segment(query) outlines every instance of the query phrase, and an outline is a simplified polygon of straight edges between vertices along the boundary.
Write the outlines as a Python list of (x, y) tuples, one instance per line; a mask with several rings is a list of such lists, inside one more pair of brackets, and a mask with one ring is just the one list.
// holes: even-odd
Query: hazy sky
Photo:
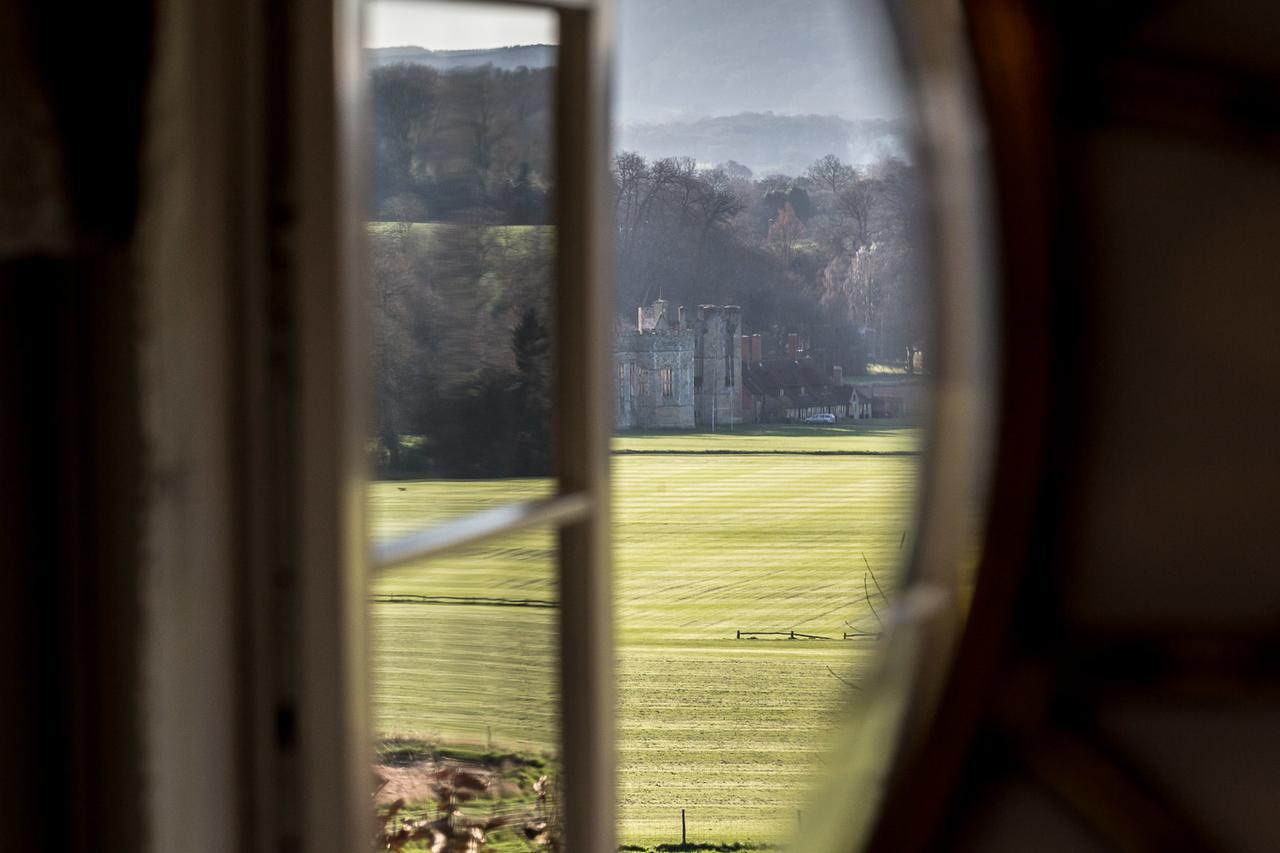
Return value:
[(517, 45), (557, 43), (555, 13), (543, 8), (521, 7), (511, 4), (492, 4), (448, 2), (425, 2), (421, 0), (376, 0), (367, 4), (366, 43), (369, 47), (418, 46), (433, 49), (465, 49)]
[[(618, 0), (618, 36), (616, 49), (615, 114), (621, 122), (751, 112), (835, 115), (847, 118), (900, 118), (907, 114), (907, 104), (884, 0)], [(470, 49), (558, 42), (555, 14), (547, 9), (513, 4), (475, 3), (464, 0), (369, 0), (365, 9), (368, 47), (418, 46), (433, 49)]]

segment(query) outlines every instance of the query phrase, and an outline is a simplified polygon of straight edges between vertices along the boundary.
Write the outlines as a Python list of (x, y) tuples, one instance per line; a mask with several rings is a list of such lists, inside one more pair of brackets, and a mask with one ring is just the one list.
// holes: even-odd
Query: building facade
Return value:
[(661, 298), (651, 305), (639, 307), (636, 326), (617, 329), (615, 355), (617, 386), (616, 424), (619, 429), (689, 429), (701, 427), (713, 429), (742, 421), (741, 385), (742, 369), (738, 342), (741, 326), (741, 310), (736, 306), (701, 305), (691, 317), (683, 306), (676, 308)]
[(840, 367), (834, 367), (830, 377), (826, 376), (820, 366), (808, 353), (801, 351), (797, 333), (787, 335), (787, 353), (785, 358), (763, 358), (760, 334), (741, 337), (741, 352), (743, 363), (742, 403), (746, 419), (757, 423), (801, 421), (810, 416), (820, 414), (832, 414), (839, 418), (858, 417), (860, 409), (856, 404), (854, 388), (843, 383), (843, 373)]

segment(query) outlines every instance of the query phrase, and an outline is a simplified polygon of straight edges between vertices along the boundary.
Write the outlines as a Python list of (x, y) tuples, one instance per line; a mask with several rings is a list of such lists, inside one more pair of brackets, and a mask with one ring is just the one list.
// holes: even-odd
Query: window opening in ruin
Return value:
[(673, 388), (674, 376), (673, 368), (662, 368), (661, 378), (662, 384), (662, 397), (667, 398), (672, 397), (674, 392)]

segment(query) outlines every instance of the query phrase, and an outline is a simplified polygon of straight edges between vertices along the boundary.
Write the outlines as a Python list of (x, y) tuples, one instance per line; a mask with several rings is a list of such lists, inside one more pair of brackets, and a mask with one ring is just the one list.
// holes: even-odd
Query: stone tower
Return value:
[(690, 429), (695, 426), (695, 390), (693, 386), (695, 331), (684, 323), (684, 308), (674, 313), (666, 300), (659, 300), (651, 305), (639, 307), (635, 329), (618, 330), (615, 348), (617, 402), (615, 417), (617, 428), (677, 428)]
[(741, 386), (742, 374), (739, 338), (741, 327), (741, 309), (737, 306), (704, 305), (699, 307), (693, 324), (694, 336), (694, 374), (693, 378), (696, 422), (699, 427), (715, 428), (741, 423)]

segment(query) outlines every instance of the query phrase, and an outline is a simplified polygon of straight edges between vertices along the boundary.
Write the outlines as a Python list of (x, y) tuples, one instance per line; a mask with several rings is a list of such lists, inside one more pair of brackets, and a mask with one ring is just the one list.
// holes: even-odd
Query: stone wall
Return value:
[(619, 429), (652, 428), (692, 429), (696, 427), (713, 428), (742, 422), (742, 365), (740, 349), (741, 311), (737, 306), (701, 306), (692, 318), (684, 307), (675, 309), (663, 299), (638, 309), (635, 329), (620, 329), (616, 336), (616, 424)]
[[(690, 429), (695, 427), (694, 365), (695, 335), (689, 328), (641, 333), (636, 330), (618, 333), (616, 345), (617, 391), (616, 423), (618, 428), (677, 428)], [(670, 394), (666, 393), (664, 371), (670, 371)]]
[(695, 334), (694, 371), (695, 419), (698, 426), (710, 428), (742, 422), (741, 398), (742, 374), (740, 345), (741, 321), (741, 309), (737, 306), (704, 305), (699, 307), (693, 325)]

